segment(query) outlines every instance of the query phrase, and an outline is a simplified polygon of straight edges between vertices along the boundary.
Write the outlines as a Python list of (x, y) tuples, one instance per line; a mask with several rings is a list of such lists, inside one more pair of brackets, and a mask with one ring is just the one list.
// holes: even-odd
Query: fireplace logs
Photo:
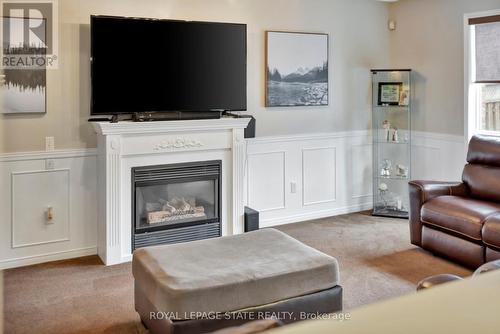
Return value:
[(147, 203), (146, 208), (148, 212), (148, 224), (153, 224), (166, 223), (176, 221), (183, 219), (191, 219), (193, 218), (202, 219), (206, 218), (205, 210), (203, 206), (196, 206), (196, 198), (181, 198), (175, 197), (169, 200), (159, 199), (159, 202), (155, 203)]

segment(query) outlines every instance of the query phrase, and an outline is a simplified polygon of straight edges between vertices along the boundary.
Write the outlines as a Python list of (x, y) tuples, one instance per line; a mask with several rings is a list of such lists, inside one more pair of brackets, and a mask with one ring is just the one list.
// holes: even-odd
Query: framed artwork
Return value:
[(402, 82), (380, 82), (378, 89), (378, 105), (399, 105), (401, 96), (402, 88)]
[(266, 31), (266, 107), (316, 106), (325, 106), (329, 105), (328, 90), (328, 34), (318, 33), (286, 32), (278, 31)]
[[(34, 59), (44, 58), (46, 54), (46, 48), (41, 46), (43, 43), (26, 45), (23, 38), (23, 30), (26, 25), (33, 26), (35, 25), (25, 21), (34, 20), (29, 18), (7, 17), (2, 18), (3, 29), (9, 29), (10, 40), (3, 42), (3, 55), (10, 60), (9, 66), (4, 68), (3, 73), (1, 77), (0, 88), (3, 100), (3, 104), (1, 110), (1, 114), (17, 114), (46, 113), (46, 66), (30, 65), (29, 60)], [(40, 25), (43, 35), (45, 32), (45, 20)]]

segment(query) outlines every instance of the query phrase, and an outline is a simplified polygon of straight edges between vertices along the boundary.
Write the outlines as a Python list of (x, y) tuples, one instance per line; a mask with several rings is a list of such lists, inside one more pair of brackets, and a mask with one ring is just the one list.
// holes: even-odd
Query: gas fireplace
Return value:
[(135, 249), (147, 246), (183, 242), (216, 237), (221, 236), (221, 223), (220, 219), (221, 205), (221, 160), (207, 161), (132, 168), (132, 248)]

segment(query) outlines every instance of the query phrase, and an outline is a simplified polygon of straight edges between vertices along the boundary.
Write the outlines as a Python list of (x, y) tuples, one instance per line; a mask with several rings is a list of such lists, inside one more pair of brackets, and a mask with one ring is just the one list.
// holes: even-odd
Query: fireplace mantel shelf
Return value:
[(250, 119), (225, 117), (220, 119), (142, 122), (125, 121), (117, 123), (101, 122), (91, 123), (98, 137), (98, 185), (99, 189), (98, 232), (98, 254), (106, 265), (115, 264), (130, 261), (132, 257), (131, 242), (132, 217), (131, 198), (131, 170), (135, 167), (216, 160), (220, 160), (222, 164), (222, 214), (221, 219), (222, 235), (229, 235), (243, 233), (244, 194), (243, 187), (246, 144), (244, 137), (244, 130)]
[(94, 128), (95, 132), (101, 135), (108, 135), (157, 133), (174, 132), (184, 132), (197, 131), (243, 129), (247, 126), (249, 119), (245, 118), (224, 117), (219, 119), (186, 120), (170, 121), (138, 122), (124, 121), (116, 123), (104, 122), (98, 122), (92, 123)]

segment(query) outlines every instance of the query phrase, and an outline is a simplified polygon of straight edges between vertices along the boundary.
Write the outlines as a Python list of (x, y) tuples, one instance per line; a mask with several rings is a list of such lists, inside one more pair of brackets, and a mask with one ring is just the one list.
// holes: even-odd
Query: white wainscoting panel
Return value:
[[(365, 150), (371, 151), (371, 137), (367, 131), (295, 135), (295, 136), (266, 137), (255, 138), (247, 140), (247, 150), (248, 156), (246, 185), (248, 194), (247, 205), (251, 207), (260, 211), (260, 222), (263, 227), (313, 219), (369, 209), (372, 205), (370, 173), (366, 171), (366, 166), (371, 170), (371, 154), (365, 154)], [(273, 196), (273, 205), (266, 205), (265, 199), (257, 206), (253, 206), (258, 200)], [(261, 160), (268, 154), (274, 158), (276, 166), (270, 166), (274, 162)], [(353, 172), (352, 163), (353, 159), (359, 160), (357, 169)], [(283, 160), (278, 159), (279, 154), (287, 158)], [(353, 192), (353, 180), (357, 181)], [(257, 162), (256, 157), (259, 157), (261, 162)], [(357, 150), (353, 154), (353, 146)], [(284, 177), (280, 172), (284, 169)], [(358, 146), (363, 148), (360, 153)], [(279, 202), (283, 197), (285, 202)], [(259, 210), (259, 206), (266, 209)]]
[(464, 137), (423, 132), (412, 132), (412, 170), (411, 179), (430, 180), (455, 181), (460, 181), (463, 169), (466, 162), (466, 150), (467, 146)]
[[(369, 131), (346, 132), (270, 137), (261, 137), (249, 139), (247, 143), (248, 156), (246, 185), (247, 189), (247, 205), (260, 211), (261, 226), (265, 227), (371, 209), (372, 205), (372, 137)], [(414, 132), (412, 136), (412, 179), (445, 180), (460, 180), (465, 160), (465, 146), (464, 137), (421, 132)], [(282, 161), (278, 156), (286, 156)]]
[[(248, 154), (247, 158), (248, 168), (248, 181), (251, 186), (247, 187), (247, 196), (249, 205), (257, 210), (261, 212), (284, 209), (285, 207), (285, 164), (286, 156), (284, 151), (278, 152), (260, 153)], [(263, 180), (263, 175), (267, 176)]]
[(366, 180), (372, 180), (372, 158), (373, 148), (371, 144), (353, 145), (351, 151), (352, 183), (352, 198), (372, 197), (372, 183)]
[[(70, 241), (69, 229), (70, 221), (70, 169), (62, 169), (60, 170), (53, 170), (26, 172), (18, 172), (12, 173), (12, 248), (33, 246), (48, 243)], [(51, 207), (53, 217), (50, 221), (47, 216), (49, 207)]]
[(336, 200), (336, 147), (326, 147), (324, 148), (306, 148), (302, 149), (302, 184), (303, 194), (302, 196), (303, 206), (332, 202)]
[[(6, 154), (0, 155), (0, 222), (0, 269), (88, 255), (96, 254), (97, 202), (96, 150), (61, 150), (50, 152), (35, 152)], [(46, 213), (48, 205), (53, 207), (54, 220), (52, 224), (47, 224)]]
[[(0, 269), (30, 264), (95, 254), (97, 250), (97, 194), (96, 149), (83, 150), (63, 150), (51, 152), (31, 152), (0, 155), (0, 258)], [(255, 138), (247, 140), (247, 159), (245, 175), (245, 204), (260, 211), (261, 226), (265, 227), (331, 216), (370, 209), (372, 205), (372, 139), (369, 131), (343, 132)], [(463, 137), (421, 132), (413, 132), (412, 137), (412, 179), (449, 180), (460, 180), (465, 160), (466, 145)], [(54, 206), (57, 225), (66, 217), (67, 229), (43, 232), (44, 224), (44, 207), (51, 196), (50, 205)], [(31, 193), (26, 189), (22, 175), (30, 175)], [(69, 192), (69, 196), (61, 196), (64, 191)], [(26, 209), (22, 213), (22, 205), (25, 201)], [(29, 228), (36, 232), (30, 235)]]

